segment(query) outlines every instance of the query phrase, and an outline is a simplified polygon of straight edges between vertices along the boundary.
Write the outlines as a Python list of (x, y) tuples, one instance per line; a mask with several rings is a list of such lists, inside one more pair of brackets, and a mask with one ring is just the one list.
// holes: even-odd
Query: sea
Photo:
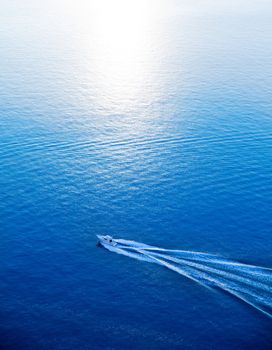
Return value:
[(272, 268), (272, 3), (267, 0), (76, 0), (1, 0), (0, 7), (0, 334), (0, 350), (139, 350), (257, 350), (272, 350), (272, 319), (234, 296), (218, 288), (207, 288), (162, 266), (124, 256), (97, 246), (97, 234), (105, 234), (162, 248), (215, 254), (247, 264)]

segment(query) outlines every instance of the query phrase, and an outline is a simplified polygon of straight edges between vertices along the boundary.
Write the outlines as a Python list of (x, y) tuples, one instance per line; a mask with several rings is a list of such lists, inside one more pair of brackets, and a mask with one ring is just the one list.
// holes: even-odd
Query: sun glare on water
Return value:
[(82, 8), (86, 35), (85, 40), (89, 47), (89, 54), (88, 69), (90, 73), (90, 80), (94, 81), (97, 86), (97, 92), (96, 101), (99, 106), (112, 113), (127, 112), (131, 110), (137, 101), (143, 97), (147, 98), (145, 90), (148, 84), (152, 84), (152, 72), (154, 61), (152, 57), (154, 53), (154, 44), (156, 40), (154, 33), (156, 14), (154, 11), (155, 6), (152, 1), (132, 1), (118, 0), (114, 1), (102, 0), (89, 2), (83, 10)]

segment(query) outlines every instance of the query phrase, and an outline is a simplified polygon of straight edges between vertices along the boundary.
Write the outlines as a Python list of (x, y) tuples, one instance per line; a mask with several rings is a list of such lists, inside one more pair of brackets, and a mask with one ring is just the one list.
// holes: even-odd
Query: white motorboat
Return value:
[(109, 235), (97, 235), (97, 237), (99, 241), (99, 243), (103, 246), (107, 248), (107, 246), (116, 246), (117, 244), (117, 242)]

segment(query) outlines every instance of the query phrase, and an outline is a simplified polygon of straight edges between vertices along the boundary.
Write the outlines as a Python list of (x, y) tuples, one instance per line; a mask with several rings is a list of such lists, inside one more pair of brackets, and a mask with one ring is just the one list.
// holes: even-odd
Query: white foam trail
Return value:
[[(244, 282), (242, 276), (239, 281), (239, 276), (229, 274), (229, 276), (221, 272), (214, 269), (207, 269), (203, 266), (199, 264), (188, 263), (192, 266), (200, 269), (202, 273), (198, 276), (203, 280), (205, 280), (235, 296), (270, 317), (272, 317), (271, 311), (265, 311), (271, 307), (271, 288), (267, 289), (266, 286), (257, 286), (263, 291), (270, 292), (268, 295), (263, 296), (263, 293), (261, 294), (256, 293), (250, 289), (251, 285), (250, 282), (254, 283), (254, 280), (250, 281), (246, 281), (248, 284), (247, 288), (241, 286), (240, 282)], [(161, 254), (159, 255), (163, 258), (174, 262), (178, 264), (181, 263), (178, 259), (167, 257), (169, 256), (165, 257)], [(179, 269), (168, 263), (166, 263), (163, 265), (179, 273)], [(218, 274), (222, 277), (221, 280), (215, 277), (211, 274), (208, 275), (207, 272), (210, 272)], [(236, 279), (238, 283), (232, 283), (234, 282), (227, 279), (230, 277)], [(186, 266), (188, 262), (184, 260), (182, 263)], [(192, 279), (196, 280), (196, 278), (192, 278), (192, 276), (186, 276)], [(142, 251), (143, 254), (146, 255), (146, 251)], [(162, 263), (163, 259), (157, 259)], [(256, 289), (256, 281), (254, 287)], [(152, 257), (152, 255), (147, 256)]]
[[(178, 258), (174, 258), (169, 256), (162, 255), (164, 254), (153, 253), (152, 255), (154, 255), (162, 258), (168, 260), (172, 261), (178, 264), (183, 264), (194, 267), (202, 271), (216, 274), (228, 279), (236, 281), (251, 285), (256, 281), (255, 273), (251, 274), (252, 270), (248, 271), (242, 270), (241, 272), (240, 270), (236, 268), (236, 270), (232, 269), (231, 270), (229, 265), (225, 266), (228, 270), (229, 268), (231, 272), (222, 270), (216, 268), (201, 264), (193, 262)], [(263, 282), (258, 282), (258, 285), (254, 285), (255, 288), (260, 288), (263, 290), (271, 291), (271, 287), (270, 285)], [(245, 277), (242, 275), (240, 275), (240, 273), (244, 274), (246, 273), (250, 276)], [(259, 271), (259, 276), (257, 277), (263, 277)], [(262, 268), (257, 267), (260, 271), (261, 269)], [(143, 254), (145, 254), (144, 251)]]
[(105, 249), (140, 260), (158, 264), (178, 273), (208, 288), (211, 286), (220, 288), (224, 290), (250, 305), (270, 317), (272, 317), (272, 269), (259, 266), (249, 265), (225, 258), (213, 254), (179, 250), (172, 250), (149, 246), (145, 244), (127, 240), (117, 239), (117, 246), (105, 245)]
[(138, 260), (145, 261), (149, 262), (154, 263), (154, 259), (149, 258), (146, 256), (145, 255), (133, 252), (129, 252), (120, 248), (114, 246), (110, 246), (110, 245), (106, 247), (105, 248), (111, 251), (122, 255), (126, 255), (126, 256), (134, 258)]
[(204, 285), (202, 286), (209, 287), (206, 283), (205, 285), (200, 279), (194, 278), (192, 274), (188, 273), (188, 268), (187, 271), (185, 270), (168, 263), (161, 259), (155, 257), (154, 255), (148, 254), (147, 253), (140, 250), (138, 250), (139, 252), (153, 260), (161, 265), (162, 265), (192, 280), (198, 283)]
[(219, 255), (201, 252), (191, 251), (179, 250), (175, 250), (167, 249), (151, 246), (133, 241), (124, 240), (120, 239), (115, 241), (126, 244), (126, 245), (121, 248), (125, 249), (129, 249), (138, 248), (146, 250), (146, 251), (151, 253), (156, 252), (169, 253), (171, 256), (176, 255), (183, 257), (181, 258), (189, 259), (195, 261), (200, 261), (226, 265), (243, 267), (247, 269), (251, 268), (254, 269), (259, 268), (263, 270), (267, 270), (272, 271), (272, 268), (264, 267), (260, 267), (255, 265), (247, 264), (223, 257)]
[(176, 253), (184, 253), (185, 255), (192, 256), (192, 258), (195, 254), (197, 258), (198, 257), (215, 258), (218, 256), (216, 255), (207, 253), (190, 251), (180, 250), (174, 250), (161, 248), (152, 246), (134, 241), (121, 239), (115, 239), (116, 242), (122, 245), (123, 245), (122, 249), (128, 249), (137, 248), (144, 249), (150, 251), (150, 252), (155, 251), (166, 252), (164, 253), (170, 252), (171, 254)]

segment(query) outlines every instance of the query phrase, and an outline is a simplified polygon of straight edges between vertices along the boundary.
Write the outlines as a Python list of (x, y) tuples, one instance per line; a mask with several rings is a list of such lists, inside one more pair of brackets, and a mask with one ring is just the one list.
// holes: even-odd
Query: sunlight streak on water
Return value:
[(154, 74), (152, 73), (156, 67), (156, 60), (154, 60), (154, 26), (156, 26), (156, 13), (153, 2), (140, 1), (134, 2), (120, 0), (112, 2), (103, 0), (105, 1), (93, 1), (87, 6), (86, 10), (88, 15), (84, 24), (84, 28), (86, 45), (89, 45), (90, 55), (89, 60), (86, 65), (90, 75), (89, 79), (94, 80), (97, 87), (97, 94), (95, 94), (95, 102), (98, 108), (111, 113), (120, 113), (131, 112), (136, 105), (142, 101), (148, 104), (153, 95), (150, 92), (151, 86), (155, 84)]

